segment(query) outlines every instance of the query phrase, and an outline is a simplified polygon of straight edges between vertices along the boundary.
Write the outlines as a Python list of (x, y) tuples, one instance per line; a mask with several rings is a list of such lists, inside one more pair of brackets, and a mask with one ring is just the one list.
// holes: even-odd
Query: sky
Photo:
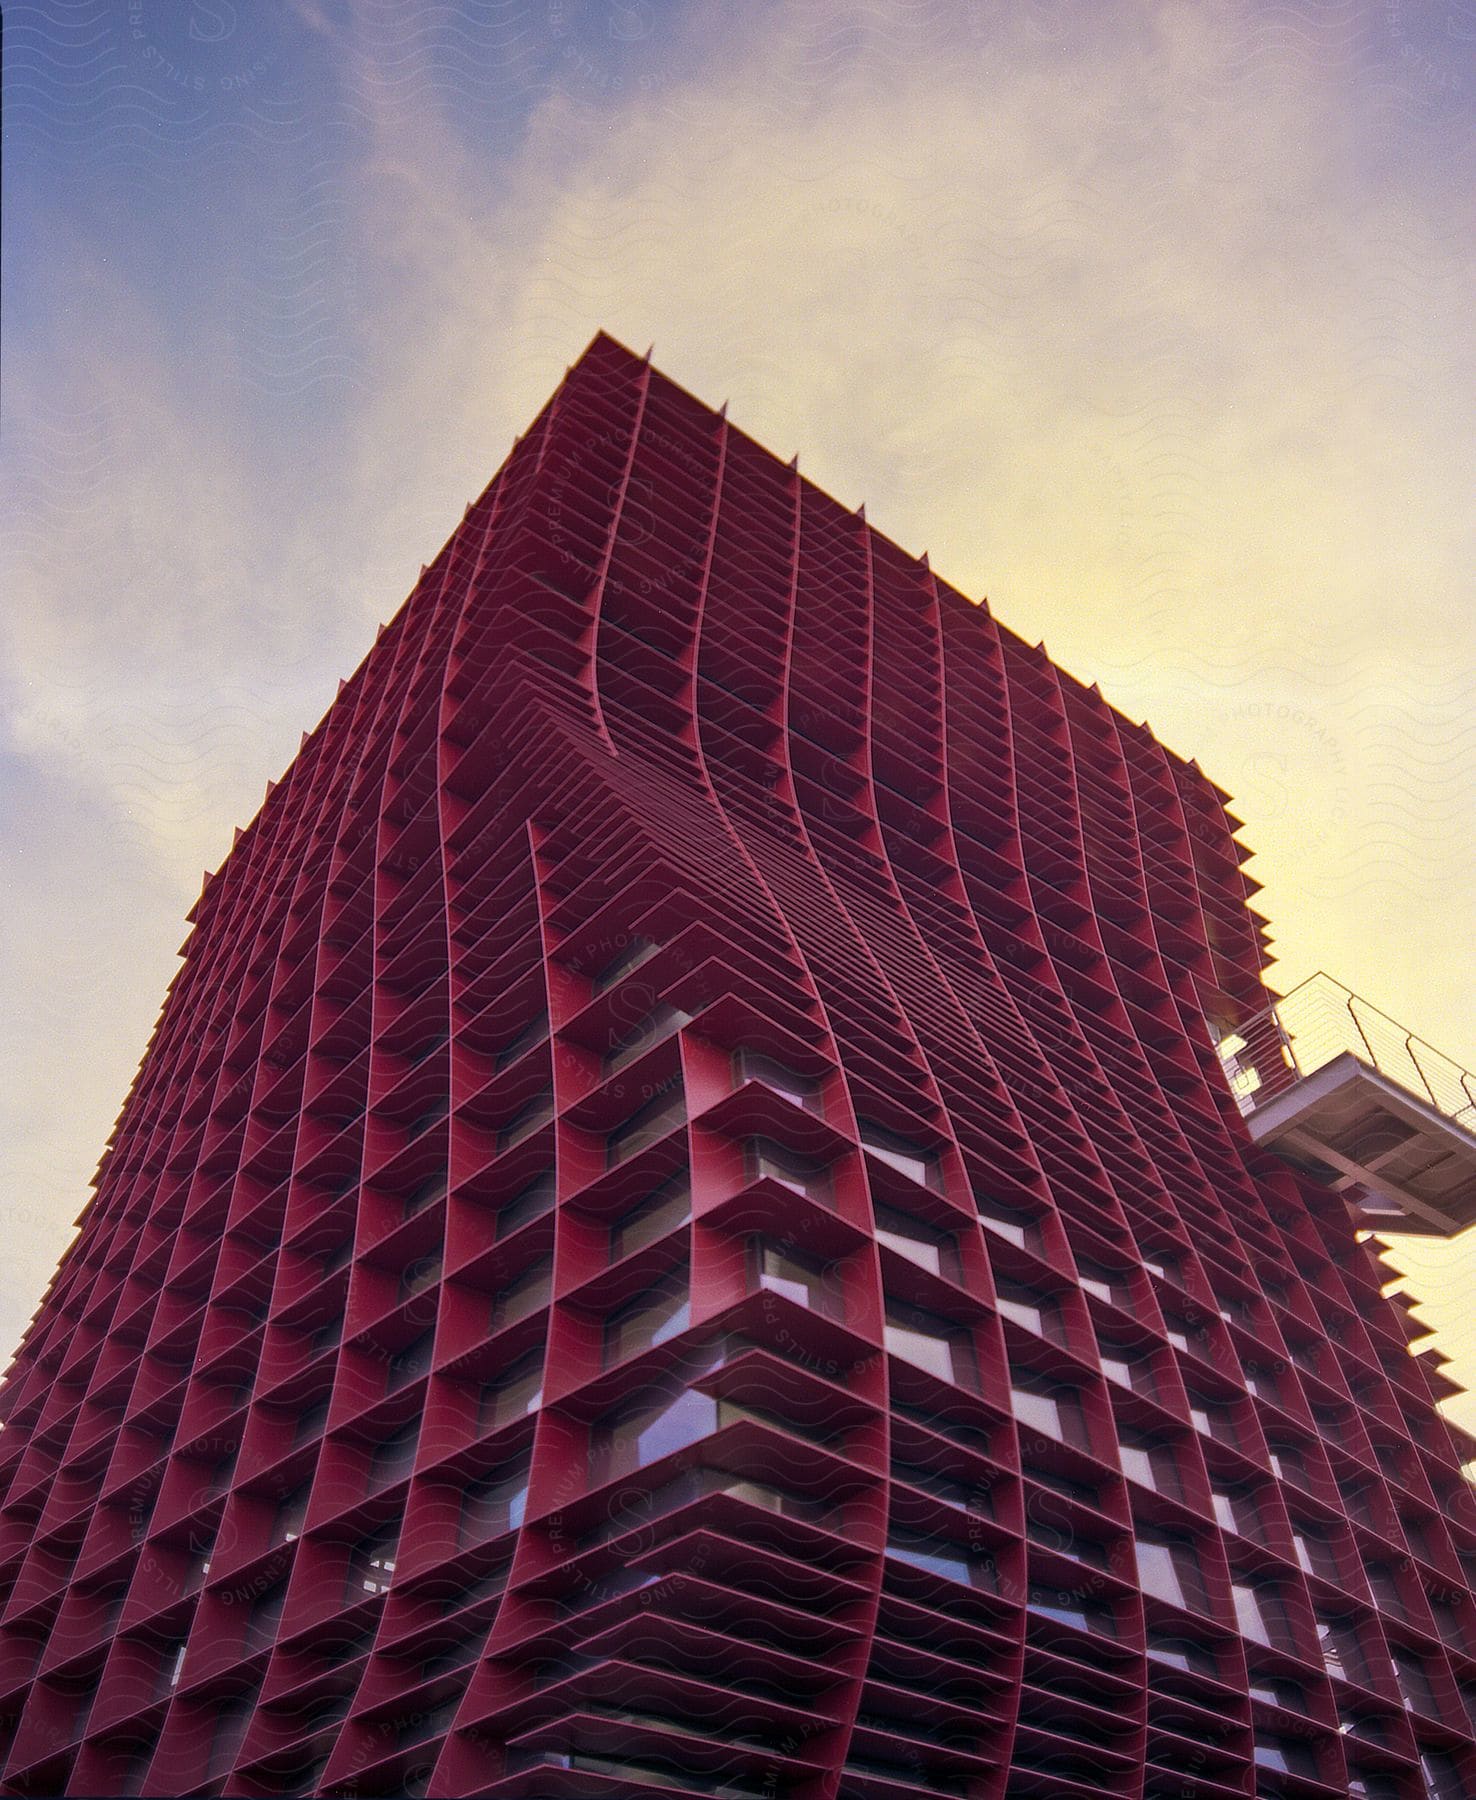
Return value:
[[(626, 341), (805, 472), (1084, 679), (1232, 791), (1286, 990), (1321, 968), (1475, 1069), (1476, 611), (1471, 592), (1476, 0), (1290, 0), (1285, 4), (1035, 0), (667, 0), (44, 0), (6, 7), (0, 808), (6, 929), (0, 936), (0, 1361), (42, 1295), (153, 1026), (200, 884), (507, 450), (597, 328)], [(1476, 1243), (1408, 1251), (1422, 1314), (1476, 1382)]]

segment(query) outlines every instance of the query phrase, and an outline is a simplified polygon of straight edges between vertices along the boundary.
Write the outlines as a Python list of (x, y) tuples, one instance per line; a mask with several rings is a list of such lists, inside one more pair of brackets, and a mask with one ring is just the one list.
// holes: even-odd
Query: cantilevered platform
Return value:
[(1344, 1194), (1360, 1226), (1384, 1234), (1454, 1235), (1476, 1223), (1476, 1078), (1321, 973), (1220, 1042), (1220, 1050), (1233, 1088), (1255, 1141), (1286, 1156)]

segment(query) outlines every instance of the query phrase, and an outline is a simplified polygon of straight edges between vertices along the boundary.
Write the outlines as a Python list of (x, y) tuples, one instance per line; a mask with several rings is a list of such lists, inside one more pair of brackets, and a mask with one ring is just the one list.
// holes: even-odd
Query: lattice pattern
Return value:
[(0, 1702), (7, 1792), (566, 1796), (1025, 1796), (1460, 1795), (1474, 1792), (1476, 1510), (1426, 1377), (1338, 1200), (1253, 1154), (1204, 1025), (1258, 1005), (1261, 940), (1219, 790), (907, 555), (627, 351), (598, 338), (468, 515), (213, 878), (85, 1219), (4, 1388), (0, 1465)]

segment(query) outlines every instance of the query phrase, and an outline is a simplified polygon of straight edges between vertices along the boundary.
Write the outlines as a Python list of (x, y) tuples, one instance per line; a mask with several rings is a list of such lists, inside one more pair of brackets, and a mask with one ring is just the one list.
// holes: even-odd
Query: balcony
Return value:
[(1232, 1091), (1256, 1143), (1275, 1151), (1343, 1194), (1359, 1227), (1384, 1234), (1456, 1235), (1476, 1222), (1476, 1078), (1326, 974), (1320, 973), (1219, 1039), (1218, 1048)]

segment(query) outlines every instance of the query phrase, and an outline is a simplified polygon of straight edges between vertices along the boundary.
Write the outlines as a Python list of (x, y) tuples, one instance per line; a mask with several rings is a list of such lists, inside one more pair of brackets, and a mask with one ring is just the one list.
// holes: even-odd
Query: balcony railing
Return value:
[(1476, 1223), (1476, 1076), (1326, 974), (1321, 972), (1219, 1038), (1218, 1048), (1231, 1089), (1256, 1141), (1289, 1157), (1345, 1193), (1361, 1223), (1372, 1229), (1452, 1233)]
[(1476, 1132), (1476, 1077), (1324, 972), (1320, 971), (1220, 1042), (1220, 1052), (1241, 1110), (1248, 1114), (1346, 1052), (1468, 1131)]

